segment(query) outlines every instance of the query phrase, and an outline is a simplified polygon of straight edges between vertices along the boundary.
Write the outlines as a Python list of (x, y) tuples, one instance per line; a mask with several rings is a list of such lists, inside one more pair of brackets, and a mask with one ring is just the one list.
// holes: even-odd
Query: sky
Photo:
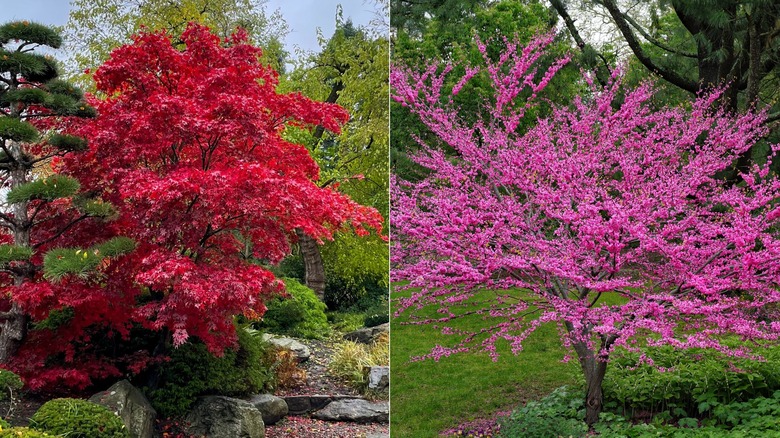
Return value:
[[(323, 35), (328, 39), (333, 33), (335, 28), (337, 4), (342, 4), (344, 20), (351, 19), (355, 25), (367, 25), (375, 16), (375, 7), (373, 2), (362, 0), (267, 0), (266, 10), (269, 14), (273, 11), (279, 9), (288, 25), (289, 33), (285, 42), (285, 47), (292, 55), (296, 46), (308, 51), (319, 51), (319, 46), (317, 42), (316, 29), (321, 28)], [(70, 5), (69, 0), (0, 0), (0, 23), (16, 20), (28, 20), (51, 25), (64, 25), (67, 21)]]

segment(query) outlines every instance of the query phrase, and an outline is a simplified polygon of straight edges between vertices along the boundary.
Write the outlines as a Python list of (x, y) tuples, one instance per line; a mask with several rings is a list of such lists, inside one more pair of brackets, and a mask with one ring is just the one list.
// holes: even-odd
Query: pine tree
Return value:
[(85, 100), (79, 89), (58, 78), (57, 65), (53, 58), (35, 52), (41, 45), (55, 49), (61, 46), (62, 40), (58, 33), (45, 25), (18, 20), (0, 26), (0, 151), (0, 179), (6, 201), (0, 208), (0, 226), (4, 231), (0, 237), (0, 286), (3, 290), (0, 318), (0, 363), (8, 363), (27, 335), (29, 317), (16, 299), (17, 293), (24, 288), (36, 287), (49, 281), (56, 281), (67, 275), (83, 276), (101, 263), (104, 257), (122, 253), (132, 248), (132, 241), (119, 239), (84, 250), (59, 248), (47, 254), (47, 250), (66, 242), (63, 237), (86, 219), (92, 217), (108, 218), (115, 214), (112, 205), (78, 195), (81, 186), (75, 178), (54, 174), (50, 170), (60, 157), (86, 149), (87, 143), (83, 138), (68, 134), (68, 128), (75, 125), (79, 119), (94, 117), (97, 113)]

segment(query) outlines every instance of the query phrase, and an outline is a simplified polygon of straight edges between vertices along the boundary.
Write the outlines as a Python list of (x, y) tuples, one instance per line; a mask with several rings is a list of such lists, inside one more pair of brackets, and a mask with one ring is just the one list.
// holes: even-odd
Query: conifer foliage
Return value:
[(59, 291), (77, 289), (76, 282), (85, 288), (92, 274), (110, 259), (132, 249), (133, 243), (127, 239), (119, 238), (102, 242), (98, 240), (100, 232), (78, 242), (84, 249), (69, 248), (77, 242), (70, 240), (73, 231), (95, 226), (100, 222), (90, 218), (110, 219), (116, 213), (110, 204), (80, 194), (80, 184), (76, 179), (61, 175), (51, 175), (50, 163), (68, 155), (77, 155), (88, 147), (84, 138), (70, 134), (69, 130), (77, 120), (94, 117), (95, 109), (84, 101), (81, 91), (58, 78), (57, 65), (52, 58), (34, 52), (40, 46), (59, 48), (61, 37), (47, 26), (20, 20), (0, 26), (0, 182), (3, 188), (0, 210), (0, 226), (2, 230), (0, 250), (0, 286), (2, 290), (0, 323), (0, 363), (8, 363), (27, 336), (29, 316), (24, 304), (26, 297), (53, 294)]

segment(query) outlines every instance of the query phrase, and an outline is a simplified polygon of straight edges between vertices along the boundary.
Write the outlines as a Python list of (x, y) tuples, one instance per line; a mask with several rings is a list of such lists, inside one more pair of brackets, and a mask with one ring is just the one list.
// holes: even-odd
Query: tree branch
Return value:
[(699, 84), (680, 75), (676, 72), (665, 68), (655, 63), (643, 50), (640, 43), (632, 31), (629, 24), (626, 20), (625, 16), (619, 9), (614, 0), (599, 0), (599, 3), (605, 7), (612, 17), (616, 25), (625, 39), (634, 54), (641, 63), (652, 72), (658, 75), (667, 81), (684, 90), (694, 94), (699, 91)]

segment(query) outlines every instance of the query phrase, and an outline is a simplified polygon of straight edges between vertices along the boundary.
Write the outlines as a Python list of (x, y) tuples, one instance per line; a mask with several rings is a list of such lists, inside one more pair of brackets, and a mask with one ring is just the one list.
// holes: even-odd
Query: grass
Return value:
[[(436, 362), (431, 360), (411, 362), (410, 357), (428, 353), (437, 344), (452, 346), (455, 341), (453, 336), (443, 335), (431, 326), (403, 325), (409, 316), (405, 314), (391, 321), (391, 437), (436, 437), (442, 431), (467, 421), (491, 416), (497, 412), (511, 410), (525, 401), (538, 399), (560, 386), (575, 383), (580, 371), (576, 362), (562, 363), (565, 352), (560, 343), (556, 326), (551, 324), (542, 326), (525, 341), (523, 350), (517, 357), (511, 353), (508, 343), (499, 344), (500, 359), (494, 363), (486, 353), (468, 353), (454, 355)], [(464, 319), (457, 322), (460, 327), (486, 327), (491, 323), (480, 318)], [(436, 309), (430, 308), (417, 314), (433, 315)], [(394, 292), (393, 298), (407, 296), (409, 292)], [(474, 299), (489, 299), (489, 292), (484, 292)]]

